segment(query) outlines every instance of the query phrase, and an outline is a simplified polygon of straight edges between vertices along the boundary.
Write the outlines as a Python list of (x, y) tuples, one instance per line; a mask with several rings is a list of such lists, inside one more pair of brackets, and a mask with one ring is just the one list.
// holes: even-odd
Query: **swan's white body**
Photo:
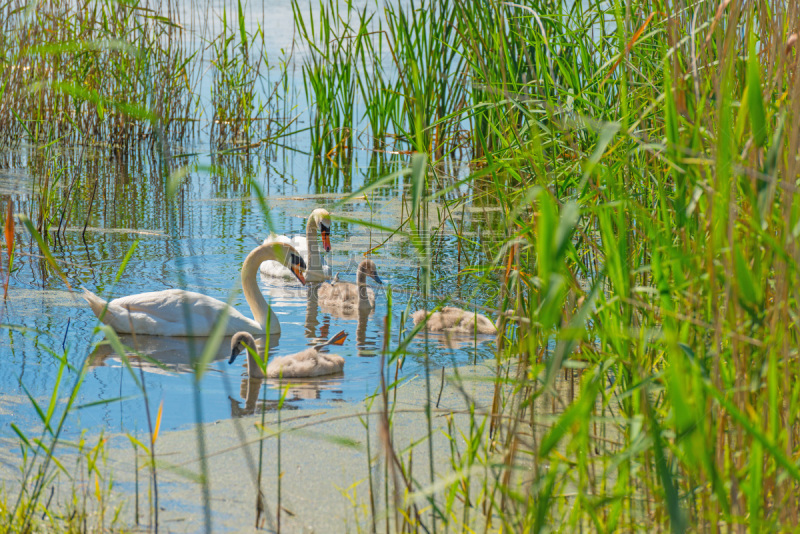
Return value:
[(322, 348), (330, 344), (341, 344), (347, 336), (343, 331), (329, 339), (326, 343), (309, 348), (295, 354), (273, 358), (268, 363), (265, 376), (248, 347), (255, 349), (256, 343), (252, 335), (246, 332), (238, 332), (231, 341), (231, 356), (228, 363), (233, 363), (237, 355), (243, 350), (247, 351), (247, 373), (250, 378), (302, 378), (323, 376), (342, 372), (345, 362), (343, 358), (338, 355), (321, 352)]
[[(241, 331), (264, 335), (268, 321), (271, 335), (280, 333), (280, 323), (261, 293), (256, 280), (256, 272), (260, 264), (267, 259), (279, 259), (296, 269), (304, 268), (303, 260), (293, 248), (283, 244), (260, 245), (249, 253), (242, 266), (242, 285), (245, 298), (255, 318), (248, 318), (226, 303), (199, 293), (175, 289), (130, 295), (107, 302), (84, 287), (84, 296), (92, 310), (104, 323), (110, 325), (117, 333), (130, 333), (161, 336), (208, 336), (226, 311), (228, 315), (225, 334), (229, 336)], [(302, 273), (297, 277), (303, 282)]]
[[(317, 240), (319, 227), (322, 233), (323, 247), (327, 253), (330, 249), (329, 233), (331, 225), (329, 211), (320, 208), (313, 211), (309, 217), (306, 226), (306, 236), (298, 236), (290, 237), (283, 235), (270, 235), (263, 244), (276, 243), (283, 243), (294, 247), (304, 259), (308, 268), (305, 274), (306, 280), (310, 283), (319, 283), (331, 278), (331, 267), (325, 264), (320, 254)], [(293, 278), (292, 272), (278, 261), (267, 261), (261, 264), (260, 271), (262, 276), (270, 278)]]
[(356, 283), (338, 281), (333, 284), (323, 284), (318, 287), (316, 292), (317, 300), (321, 308), (336, 315), (348, 316), (359, 312), (372, 310), (375, 306), (375, 295), (373, 290), (366, 285), (366, 277), (370, 275), (378, 284), (382, 283), (377, 274), (375, 264), (369, 259), (365, 259), (359, 264)]
[(483, 315), (453, 307), (445, 307), (438, 311), (430, 314), (424, 310), (418, 310), (411, 315), (415, 326), (428, 317), (425, 328), (431, 332), (446, 332), (460, 334), (497, 334), (497, 329), (493, 322)]
[[(199, 336), (209, 336), (214, 324), (227, 308), (229, 315), (226, 331), (226, 336), (242, 330), (264, 333), (264, 328), (253, 319), (249, 318), (223, 302), (199, 293), (177, 289), (143, 293), (118, 298), (110, 301), (102, 321), (110, 326), (118, 333), (135, 333), (139, 335), (184, 336), (192, 335)], [(106, 305), (105, 301), (84, 287), (84, 297), (89, 303), (94, 313), (99, 317)], [(184, 310), (184, 300), (187, 304), (186, 312), (191, 322), (190, 330)], [(271, 324), (275, 322), (273, 317)]]

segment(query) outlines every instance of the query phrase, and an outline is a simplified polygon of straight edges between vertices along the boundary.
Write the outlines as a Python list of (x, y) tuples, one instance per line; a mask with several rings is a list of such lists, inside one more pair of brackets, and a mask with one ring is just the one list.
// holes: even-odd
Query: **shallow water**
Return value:
[[(175, 165), (189, 164), (189, 172), (174, 198), (169, 198), (155, 158), (146, 151), (124, 157), (104, 147), (78, 147), (62, 154), (62, 163), (74, 165), (82, 179), (73, 187), (67, 178), (54, 187), (61, 196), (69, 189), (71, 206), (60, 237), (51, 232), (49, 246), (72, 289), (85, 286), (105, 298), (178, 287), (198, 291), (224, 301), (235, 290), (234, 307), (251, 316), (240, 290), (240, 269), (244, 256), (273, 231), (289, 235), (304, 234), (306, 217), (315, 207), (325, 207), (340, 217), (396, 229), (410, 210), (403, 193), (409, 185), (401, 179), (364, 197), (333, 207), (347, 194), (409, 163), (405, 159), (385, 160), (357, 150), (351, 167), (340, 169), (327, 160), (313, 166), (307, 135), (292, 136), (292, 150), (276, 150), (264, 154), (211, 157), (208, 139), (201, 135), (191, 147), (173, 147), (173, 153), (189, 151), (199, 154), (194, 160), (177, 159)], [(72, 365), (63, 372), (54, 413), (61, 413), (83, 360), (90, 357), (92, 368), (80, 389), (64, 430), (72, 438), (82, 430), (142, 432), (148, 427), (144, 399), (130, 371), (93, 330), (99, 323), (77, 291), (72, 293), (45, 260), (28, 233), (17, 222), (14, 267), (0, 319), (0, 435), (11, 435), (10, 422), (27, 431), (41, 430), (41, 423), (28, 394), (46, 411), (56, 384), (62, 355)], [(308, 305), (307, 290), (294, 282), (259, 282), (281, 323), (282, 335), (272, 341), (271, 356), (294, 353), (342, 329), (350, 335), (344, 345), (334, 350), (346, 358), (344, 375), (295, 384), (288, 393), (285, 406), (299, 408), (363, 399), (379, 385), (380, 359), (377, 355), (384, 342), (384, 318), (389, 311), (385, 288), (392, 288), (391, 348), (396, 346), (400, 329), (401, 313), (424, 305), (419, 296), (419, 260), (407, 237), (334, 218), (330, 262), (344, 280), (354, 281), (355, 264), (364, 252), (380, 244), (373, 256), (385, 285), (378, 293), (376, 311), (362, 320), (338, 318)], [(191, 372), (191, 351), (186, 340), (139, 337), (122, 341), (164, 364), (168, 370), (146, 361), (134, 372), (145, 383), (152, 417), (163, 400), (162, 429), (178, 428), (197, 421), (209, 422), (251, 411), (260, 388), (242, 378), (242, 360), (229, 366), (227, 338), (198, 387)], [(448, 223), (438, 229), (432, 264), (433, 292), (466, 302), (483, 302), (484, 290), (468, 275), (457, 274), (467, 266), (465, 254), (480, 263), (480, 233), (484, 212), (469, 207), (453, 217), (477, 243), (460, 251)], [(0, 153), (0, 193), (11, 199), (16, 214), (28, 214), (35, 222), (40, 203), (41, 150), (26, 145)], [(432, 336), (426, 348), (422, 338), (411, 344), (401, 375), (424, 373), (424, 352), (429, 354), (431, 368), (475, 362), (492, 356), (492, 339), (466, 340), (448, 346), (441, 337)], [(291, 45), (291, 31), (271, 32), (268, 43), (274, 53)], [(271, 10), (271, 23), (284, 28), (292, 26), (291, 10)], [(270, 216), (266, 217), (257, 199), (258, 190), (264, 192)], [(136, 248), (123, 274), (118, 272), (123, 259), (134, 244)], [(447, 171), (453, 180), (466, 170), (456, 166)], [(268, 383), (268, 398), (277, 399), (276, 385)], [(250, 13), (250, 21), (258, 20), (261, 3)], [(310, 120), (307, 105), (300, 123), (304, 128)], [(438, 221), (435, 204), (431, 206), (431, 220)], [(470, 194), (456, 189), (448, 198)], [(199, 340), (193, 350), (199, 353), (205, 340)]]

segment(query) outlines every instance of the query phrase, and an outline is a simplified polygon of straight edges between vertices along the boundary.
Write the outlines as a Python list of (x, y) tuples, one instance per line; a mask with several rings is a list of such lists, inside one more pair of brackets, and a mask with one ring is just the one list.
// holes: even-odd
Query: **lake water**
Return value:
[[(196, 291), (223, 300), (240, 287), (240, 268), (245, 255), (270, 233), (251, 181), (264, 193), (275, 233), (304, 235), (306, 218), (315, 207), (327, 207), (334, 215), (329, 261), (345, 280), (354, 281), (354, 267), (364, 252), (387, 241), (373, 256), (385, 285), (393, 289), (391, 345), (396, 346), (401, 326), (401, 312), (425, 306), (419, 295), (419, 261), (407, 238), (344, 220), (335, 220), (336, 215), (396, 229), (410, 209), (402, 194), (408, 186), (401, 178), (365, 199), (360, 197), (333, 208), (347, 194), (409, 162), (401, 157), (388, 162), (357, 151), (351, 167), (343, 170), (323, 159), (315, 168), (307, 137), (301, 133), (292, 137), (291, 147), (259, 155), (236, 155), (213, 158), (207, 136), (200, 135), (191, 147), (173, 147), (173, 152), (190, 151), (198, 155), (176, 196), (170, 199), (153, 157), (135, 154), (124, 157), (102, 146), (77, 147), (64, 154), (64, 161), (76, 165), (82, 178), (71, 192), (72, 213), (91, 213), (85, 235), (82, 220), (65, 220), (60, 238), (51, 233), (49, 245), (71, 288), (85, 286), (105, 298), (178, 287)], [(46, 411), (56, 384), (62, 354), (76, 370), (89, 357), (92, 368), (81, 387), (64, 431), (69, 438), (83, 431), (146, 432), (147, 416), (142, 393), (126, 367), (93, 330), (99, 323), (77, 291), (71, 293), (58, 275), (49, 267), (29, 235), (18, 222), (16, 229), (17, 251), (0, 322), (0, 434), (11, 436), (10, 422), (29, 432), (42, 428), (29, 394)], [(272, 340), (271, 356), (295, 353), (342, 329), (350, 334), (344, 345), (333, 350), (347, 359), (343, 376), (295, 383), (287, 395), (287, 408), (304, 408), (363, 399), (379, 386), (380, 358), (376, 355), (383, 343), (387, 296), (379, 290), (375, 312), (362, 320), (338, 318), (308, 305), (307, 291), (296, 282), (269, 282), (262, 279), (259, 284), (283, 326), (279, 340)], [(185, 340), (142, 337), (122, 340), (168, 366), (168, 370), (145, 363), (142, 370), (152, 415), (163, 400), (162, 429), (180, 428), (199, 420), (207, 422), (251, 412), (261, 386), (242, 379), (243, 359), (229, 366), (227, 339), (197, 389), (190, 367), (190, 353)], [(483, 301), (485, 296), (475, 279), (458, 273), (468, 265), (464, 255), (481, 264), (480, 233), (485, 214), (469, 207), (453, 215), (476, 244), (459, 251), (450, 223), (439, 228), (433, 260), (433, 292), (466, 304)], [(25, 145), (0, 153), (0, 194), (12, 201), (15, 213), (34, 217), (42, 200), (37, 183), (41, 150)], [(450, 347), (434, 336), (426, 346), (422, 338), (413, 343), (402, 370), (403, 377), (424, 373), (426, 352), (434, 372), (444, 365), (471, 363), (493, 356), (491, 339), (467, 340)], [(270, 13), (269, 23), (282, 30), (270, 33), (268, 41), (273, 53), (291, 46), (291, 10), (258, 4), (249, 15), (255, 21), (263, 8)], [(61, 412), (78, 373), (69, 367), (62, 376), (55, 413)], [(126, 269), (115, 284), (121, 262), (135, 242), (136, 248)], [(312, 119), (307, 105), (300, 102), (300, 130)], [(233, 305), (249, 317), (250, 311), (239, 290)], [(269, 384), (268, 400), (279, 396), (275, 384)], [(451, 177), (463, 176), (464, 168), (447, 169)], [(471, 194), (466, 189), (454, 191), (448, 199)], [(61, 191), (71, 186), (66, 180), (58, 185)], [(436, 223), (436, 204), (430, 208)]]

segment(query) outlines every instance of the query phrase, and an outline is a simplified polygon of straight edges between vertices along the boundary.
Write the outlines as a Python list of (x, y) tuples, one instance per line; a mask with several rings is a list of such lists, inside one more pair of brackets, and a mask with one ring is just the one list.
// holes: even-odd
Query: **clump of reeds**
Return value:
[(409, 148), (431, 153), (437, 160), (461, 148), (463, 128), (467, 119), (460, 115), (466, 103), (466, 57), (459, 51), (459, 33), (449, 22), (456, 14), (455, 4), (450, 2), (423, 2), (418, 6), (386, 6), (383, 18), (365, 8), (359, 12), (350, 4), (343, 6), (334, 1), (320, 2), (317, 16), (303, 17), (295, 0), (295, 20), (299, 36), (309, 51), (304, 61), (303, 70), (307, 101), (313, 105), (312, 152), (318, 157), (351, 156), (357, 142), (362, 149), (379, 153), (408, 152)]
[(258, 90), (263, 84), (265, 75), (261, 71), (262, 66), (266, 68), (268, 77), (270, 68), (269, 59), (265, 50), (263, 30), (260, 26), (252, 33), (247, 30), (242, 2), (238, 1), (236, 18), (224, 9), (222, 15), (222, 30), (211, 43), (213, 68), (212, 75), (212, 112), (211, 133), (212, 141), (218, 148), (239, 151), (247, 151), (258, 148), (262, 139), (280, 134), (271, 130), (282, 121), (278, 114), (278, 106), (288, 89), (285, 85), (281, 94), (275, 94), (286, 78), (285, 62), (280, 77), (271, 93), (263, 94)]
[(304, 21), (296, 2), (292, 3), (295, 16), (295, 24), (301, 39), (311, 49), (303, 64), (303, 78), (306, 101), (313, 104), (310, 128), (311, 150), (315, 157), (329, 160), (350, 159), (353, 149), (354, 129), (358, 120), (354, 113), (356, 90), (356, 65), (360, 40), (356, 38), (364, 32), (367, 21), (351, 5), (342, 6), (335, 2), (327, 3), (320, 1), (316, 18), (312, 14)]
[(77, 2), (54, 1), (29, 5), (14, 0), (0, 7), (3, 29), (0, 46), (4, 59), (0, 64), (0, 85), (2, 92), (0, 111), (0, 145), (16, 144), (21, 140), (34, 143), (41, 143), (56, 139), (73, 143), (91, 142), (128, 150), (144, 140), (151, 144), (160, 131), (169, 139), (182, 139), (192, 132), (195, 95), (188, 83), (191, 54), (184, 46), (185, 35), (179, 17), (180, 11), (173, 2), (142, 2), (115, 4), (93, 0)]
[[(500, 287), (498, 359), (517, 366), (510, 400), (498, 382), (495, 406), (481, 439), (491, 440), (481, 460), (499, 466), (483, 484), (482, 501), (476, 507), (491, 526), (513, 531), (588, 527), (604, 530), (744, 526), (778, 530), (796, 522), (800, 477), (794, 451), (798, 439), (797, 332), (796, 155), (800, 147), (798, 120), (798, 6), (791, 4), (688, 4), (677, 2), (640, 2), (635, 10), (622, 3), (535, 2), (531, 5), (459, 3), (444, 22), (421, 9), (398, 17), (390, 42), (404, 80), (393, 87), (415, 112), (400, 122), (412, 147), (435, 154), (448, 150), (432, 129), (469, 120), (473, 163), (486, 167), (470, 180), (474, 202), (499, 207), (503, 215), (485, 231), (496, 240), (483, 242), (483, 254), (474, 257), (486, 284)], [(427, 37), (458, 52), (454, 80), (470, 80), (462, 102), (443, 105), (417, 65)], [(434, 498), (430, 517), (403, 509), (407, 529), (432, 531), (437, 523), (455, 525)], [(414, 203), (440, 198), (435, 174), (412, 186)], [(337, 39), (357, 39), (367, 32), (344, 29)], [(369, 122), (380, 136), (386, 128), (368, 113)], [(368, 62), (355, 77), (377, 75)], [(431, 485), (427, 471), (410, 482)], [(424, 32), (415, 20), (430, 20)], [(460, 91), (455, 82), (442, 91)], [(338, 120), (333, 112), (320, 121)], [(431, 248), (418, 249), (427, 258)]]

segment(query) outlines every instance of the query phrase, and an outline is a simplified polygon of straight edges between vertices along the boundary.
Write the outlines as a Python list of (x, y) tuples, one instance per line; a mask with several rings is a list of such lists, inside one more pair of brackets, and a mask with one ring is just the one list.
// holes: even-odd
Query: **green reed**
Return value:
[(307, 21), (303, 19), (297, 1), (292, 2), (298, 36), (313, 50), (303, 65), (303, 78), (306, 100), (314, 103), (314, 114), (310, 125), (312, 153), (318, 158), (334, 161), (351, 159), (352, 155), (356, 122), (354, 114), (356, 93), (355, 66), (360, 39), (367, 22), (349, 3), (345, 8), (337, 2), (320, 2), (317, 18), (312, 14)]
[(256, 86), (262, 80), (261, 67), (269, 68), (269, 63), (264, 47), (264, 31), (259, 27), (252, 33), (247, 30), (242, 2), (238, 1), (235, 22), (229, 20), (227, 9), (222, 10), (222, 32), (211, 42), (213, 71), (212, 104), (213, 112), (211, 134), (214, 143), (221, 148), (249, 149), (258, 147), (258, 143), (252, 141), (268, 136), (269, 128), (276, 112), (275, 107), (270, 105), (274, 92), (268, 96), (268, 101), (264, 102)]
[[(538, 457), (549, 460), (554, 492), (576, 487), (577, 495), (564, 519), (574, 526), (592, 522), (596, 528), (638, 528), (655, 521), (681, 531), (691, 510), (698, 514), (687, 523), (713, 525), (721, 514), (727, 524), (767, 520), (773, 529), (793, 514), (774, 512), (765, 487), (782, 488), (783, 503), (792, 509), (795, 466), (784, 456), (797, 428), (778, 430), (777, 420), (794, 420), (777, 399), (794, 399), (792, 337), (792, 294), (778, 290), (794, 278), (792, 238), (765, 239), (763, 232), (789, 236), (794, 195), (778, 178), (792, 167), (777, 154), (796, 151), (796, 138), (784, 137), (782, 122), (791, 107), (765, 105), (762, 61), (758, 61), (755, 28), (782, 27), (762, 11), (725, 13), (728, 26), (708, 33), (716, 13), (671, 10), (667, 21), (636, 17), (617, 4), (610, 13), (617, 26), (616, 53), (595, 58), (596, 70), (577, 94), (560, 80), (562, 103), (572, 96), (576, 119), (561, 124), (552, 119), (523, 154), (530, 160), (508, 174), (531, 179), (504, 181), (503, 194), (520, 200), (540, 186), (533, 221), (521, 216), (513, 239), (524, 238), (516, 272), (536, 274), (537, 284), (526, 287), (521, 277), (512, 288), (534, 329), (518, 331), (517, 350), (545, 357), (545, 388), (567, 357), (587, 360), (581, 397), (592, 399), (589, 404), (574, 403), (538, 448)], [(564, 443), (568, 454), (586, 448), (592, 435), (588, 421), (593, 409), (619, 413), (618, 444), (591, 459), (578, 455), (567, 465), (553, 457), (555, 444)], [(785, 42), (770, 49), (762, 39), (761, 57), (774, 57), (770, 88), (776, 95), (785, 92), (784, 63), (797, 57), (785, 54)], [(530, 500), (515, 498), (500, 510), (508, 526), (526, 524)], [(507, 114), (505, 146), (495, 145), (504, 154), (516, 153), (515, 117)], [(572, 139), (570, 150), (555, 151), (560, 159), (547, 158), (552, 136), (557, 144)], [(580, 173), (571, 173), (570, 151), (585, 159)], [(705, 63), (720, 62), (719, 74), (696, 65), (702, 52)], [(757, 452), (742, 463), (735, 452), (752, 447)], [(558, 514), (559, 504), (553, 497), (543, 513)], [(733, 495), (730, 487), (743, 484), (749, 491)], [(560, 64), (557, 74), (581, 75)], [(696, 33), (682, 36), (676, 28), (692, 28)], [(583, 142), (573, 133), (596, 133)], [(598, 509), (594, 501), (617, 496)], [(779, 334), (766, 325), (786, 325)], [(554, 169), (536, 163), (556, 160)], [(648, 5), (645, 14), (666, 6)], [(791, 6), (781, 16), (791, 21)], [(585, 277), (590, 288), (576, 283)], [(517, 439), (512, 431), (507, 447)]]
[[(452, 153), (459, 145), (462, 126), (458, 113), (463, 106), (465, 86), (464, 74), (465, 58), (457, 49), (458, 32), (448, 22), (455, 13), (454, 3), (422, 2), (420, 6), (386, 7), (383, 19), (365, 9), (360, 12), (348, 5), (346, 10), (336, 2), (320, 3), (317, 18), (312, 14), (306, 21), (295, 2), (295, 19), (301, 39), (311, 52), (304, 65), (307, 101), (314, 103), (315, 120), (312, 126), (312, 151), (321, 156), (341, 153), (346, 147), (345, 155), (352, 153), (353, 129), (365, 130), (368, 142), (360, 141), (369, 150), (379, 151), (390, 149), (387, 137), (399, 139), (421, 151), (431, 150), (437, 159)], [(361, 117), (354, 115), (355, 110), (364, 111)], [(368, 121), (362, 129), (363, 118)]]

